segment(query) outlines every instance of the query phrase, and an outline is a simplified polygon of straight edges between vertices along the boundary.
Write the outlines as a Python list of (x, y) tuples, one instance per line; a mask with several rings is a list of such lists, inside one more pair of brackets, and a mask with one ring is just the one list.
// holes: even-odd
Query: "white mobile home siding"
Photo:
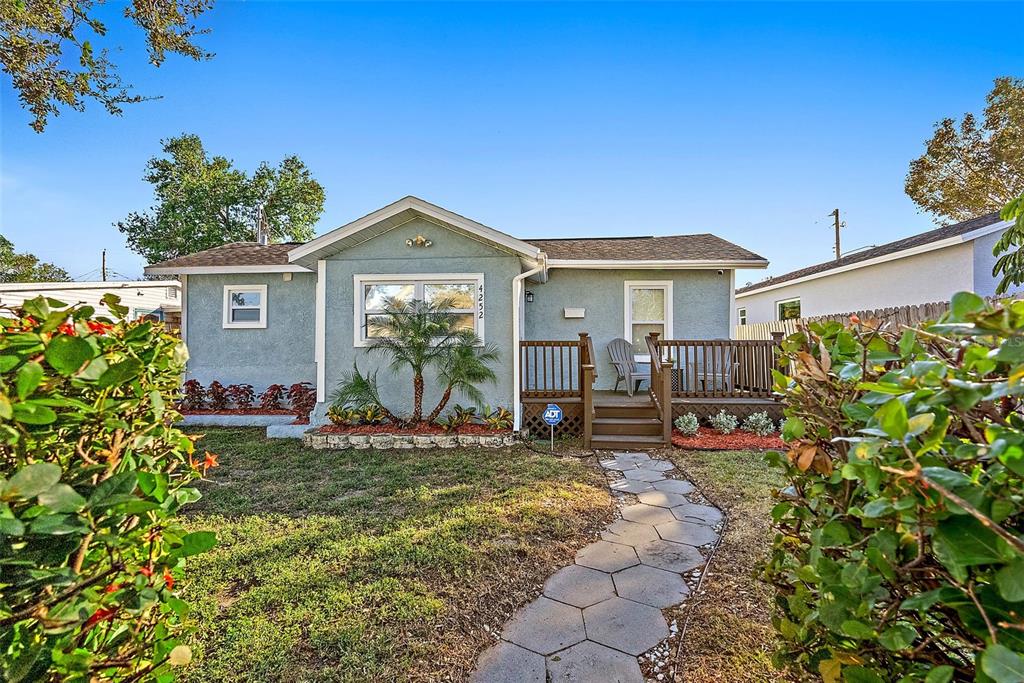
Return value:
[(93, 306), (99, 313), (105, 315), (109, 313), (101, 301), (105, 294), (112, 293), (120, 297), (122, 305), (129, 307), (129, 315), (132, 317), (167, 306), (175, 307), (180, 306), (180, 283), (176, 281), (109, 281), (105, 282), (33, 283), (18, 283), (0, 284), (0, 306), (17, 306), (25, 300), (34, 298), (41, 295), (69, 304), (84, 304)]

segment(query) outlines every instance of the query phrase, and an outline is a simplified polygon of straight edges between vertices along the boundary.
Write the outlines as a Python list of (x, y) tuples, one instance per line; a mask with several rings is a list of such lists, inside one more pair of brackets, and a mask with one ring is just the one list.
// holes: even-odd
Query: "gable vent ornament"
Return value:
[(428, 239), (421, 235), (417, 235), (415, 238), (411, 238), (406, 240), (406, 245), (409, 247), (419, 247), (424, 248), (432, 246), (432, 242)]

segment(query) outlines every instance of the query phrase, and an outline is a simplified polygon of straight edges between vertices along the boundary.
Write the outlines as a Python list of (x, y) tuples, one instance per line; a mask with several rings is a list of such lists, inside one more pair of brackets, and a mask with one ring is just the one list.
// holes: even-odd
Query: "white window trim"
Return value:
[[(800, 304), (800, 296), (784, 299), (776, 300), (774, 304), (775, 308), (775, 319), (778, 321), (784, 320), (780, 315), (779, 308), (781, 304), (791, 303), (795, 302)], [(801, 318), (802, 316), (802, 305), (801, 307)]]
[[(224, 285), (223, 306), (223, 329), (262, 329), (267, 327), (267, 285), (232, 285)], [(258, 321), (233, 322), (230, 317), (231, 309), (230, 297), (232, 292), (238, 291), (252, 291), (260, 293), (260, 316)]]
[(353, 274), (353, 343), (356, 348), (367, 348), (371, 342), (363, 336), (363, 284), (395, 283), (434, 284), (446, 284), (458, 282), (473, 283), (476, 287), (476, 309), (474, 313), (476, 321), (476, 334), (483, 344), (485, 337), (485, 293), (483, 273), (406, 273), (402, 274)]
[(739, 307), (736, 309), (737, 317), (737, 325), (747, 325), (747, 311), (746, 307)]
[[(633, 280), (624, 282), (624, 338), (632, 341), (632, 324), (645, 324), (646, 321), (632, 321), (632, 315), (631, 288), (638, 288), (663, 289), (665, 293), (665, 302), (664, 339), (672, 338), (673, 330), (673, 280)], [(649, 363), (651, 359), (650, 354), (646, 353), (646, 349), (641, 349), (641, 353), (634, 352), (634, 358), (636, 362)], [(651, 321), (646, 324), (659, 324), (663, 321)]]

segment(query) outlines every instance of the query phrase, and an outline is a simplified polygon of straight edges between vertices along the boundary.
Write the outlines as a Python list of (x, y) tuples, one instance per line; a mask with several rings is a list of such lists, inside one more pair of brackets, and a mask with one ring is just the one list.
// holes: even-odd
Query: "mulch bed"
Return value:
[(294, 414), (294, 410), (286, 409), (239, 408), (218, 410), (208, 409), (179, 409), (179, 412), (184, 415), (281, 415)]
[(332, 425), (321, 426), (316, 432), (320, 433), (347, 434), (384, 434), (407, 435), (432, 435), (449, 433), (454, 434), (483, 435), (498, 435), (507, 433), (511, 430), (496, 430), (485, 425), (473, 424), (463, 425), (450, 431), (438, 425), (428, 424), (422, 424), (412, 428), (400, 428), (393, 425)]
[(690, 436), (684, 435), (677, 430), (673, 430), (672, 439), (672, 444), (676, 447), (692, 450), (762, 450), (785, 449), (785, 444), (778, 435), (762, 436), (738, 429), (730, 434), (722, 434), (712, 429), (705, 427), (700, 427), (697, 434)]

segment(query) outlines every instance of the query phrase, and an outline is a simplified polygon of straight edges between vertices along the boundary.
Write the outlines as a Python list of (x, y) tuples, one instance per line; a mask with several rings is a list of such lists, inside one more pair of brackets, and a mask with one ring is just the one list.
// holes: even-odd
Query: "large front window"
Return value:
[(440, 274), (419, 276), (399, 275), (357, 275), (354, 279), (356, 299), (354, 312), (358, 322), (355, 341), (356, 346), (364, 346), (368, 339), (382, 335), (382, 331), (374, 326), (372, 319), (383, 314), (388, 299), (404, 302), (419, 300), (434, 304), (445, 301), (450, 302), (445, 312), (454, 319), (455, 327), (471, 330), (482, 339), (484, 334), (484, 287), (482, 274)]
[(649, 361), (646, 338), (651, 332), (657, 332), (663, 339), (671, 336), (672, 324), (672, 281), (626, 281), (625, 286), (625, 317), (626, 324), (625, 337), (631, 341), (637, 360)]

